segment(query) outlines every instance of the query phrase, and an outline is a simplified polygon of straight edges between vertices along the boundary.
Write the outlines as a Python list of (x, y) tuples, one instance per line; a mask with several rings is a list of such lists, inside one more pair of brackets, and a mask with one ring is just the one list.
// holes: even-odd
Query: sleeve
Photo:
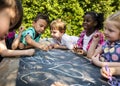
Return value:
[(28, 35), (31, 36), (32, 39), (34, 39), (34, 33), (32, 29), (27, 29), (29, 30), (26, 30), (24, 37)]
[(104, 37), (104, 36), (101, 32), (100, 34), (100, 39), (99, 44), (101, 45), (105, 42)]
[(71, 38), (69, 37), (65, 37), (61, 39), (63, 40), (62, 41), (63, 45), (64, 45), (69, 49), (73, 49), (74, 44), (73, 43)]
[(29, 34), (33, 40), (34, 38), (34, 33), (32, 29), (27, 29), (27, 30), (22, 32), (21, 40), (20, 40), (23, 44), (27, 45), (25, 38), (25, 37)]

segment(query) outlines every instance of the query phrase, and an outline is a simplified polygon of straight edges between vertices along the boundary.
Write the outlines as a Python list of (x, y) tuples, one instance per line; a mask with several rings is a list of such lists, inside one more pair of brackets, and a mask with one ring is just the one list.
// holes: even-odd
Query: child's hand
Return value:
[(59, 48), (59, 45), (57, 44), (53, 44), (53, 48)]
[(48, 51), (49, 50), (48, 46), (41, 45), (40, 48), (41, 50)]
[(116, 70), (112, 67), (109, 67), (109, 72), (107, 71), (105, 67), (102, 67), (100, 71), (102, 76), (108, 79), (112, 76), (115, 71)]
[(48, 47), (49, 50), (53, 49), (54, 47), (51, 43)]
[(104, 64), (100, 61), (99, 60), (100, 55), (99, 54), (95, 56), (92, 56), (91, 61), (97, 66), (102, 67)]
[(24, 27), (22, 25), (19, 29), (19, 32), (23, 32), (24, 31)]
[(79, 48), (78, 47), (78, 45), (76, 43), (73, 47), (73, 49)]
[(99, 42), (100, 38), (100, 33), (97, 33), (93, 35), (93, 41), (98, 42)]

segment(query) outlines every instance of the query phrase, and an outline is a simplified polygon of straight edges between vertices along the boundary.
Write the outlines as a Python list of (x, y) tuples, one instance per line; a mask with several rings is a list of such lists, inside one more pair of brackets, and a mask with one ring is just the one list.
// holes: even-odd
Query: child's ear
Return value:
[(35, 21), (34, 22), (33, 20), (32, 25), (35, 26)]

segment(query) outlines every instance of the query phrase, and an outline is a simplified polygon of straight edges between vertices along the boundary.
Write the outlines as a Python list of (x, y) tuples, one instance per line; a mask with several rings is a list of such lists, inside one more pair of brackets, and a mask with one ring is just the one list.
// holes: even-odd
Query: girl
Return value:
[(76, 44), (78, 39), (78, 37), (74, 36), (70, 36), (65, 33), (66, 29), (66, 25), (61, 19), (57, 19), (53, 21), (52, 21), (50, 25), (51, 33), (52, 39), (53, 37), (53, 41), (49, 47), (49, 49), (53, 48), (66, 49), (73, 49), (74, 44)]
[[(87, 57), (91, 57), (93, 54), (95, 50), (99, 43), (101, 45), (103, 42), (104, 41), (102, 33), (99, 31), (102, 27), (103, 25), (103, 14), (94, 12), (86, 12), (84, 16), (83, 26), (84, 30), (80, 35), (80, 37), (77, 43), (74, 48), (74, 52), (78, 53), (81, 52), (83, 52), (79, 54), (87, 55)], [(99, 36), (98, 43), (94, 44), (94, 46), (91, 46), (94, 35), (97, 36)]]
[[(103, 67), (107, 65), (110, 67), (116, 67), (120, 66), (120, 62), (119, 64), (120, 60), (120, 11), (118, 12), (117, 13), (112, 15), (108, 18), (106, 20), (104, 23), (104, 32), (106, 39), (105, 43), (101, 46), (99, 47), (98, 48), (94, 55), (93, 54), (92, 60), (94, 64), (98, 66)], [(101, 60), (103, 61), (100, 61)]]
[(0, 0), (0, 25), (1, 23), (0, 28), (0, 55), (5, 56), (12, 56), (27, 55), (33, 55), (35, 51), (34, 49), (19, 51), (21, 50), (8, 50), (6, 46), (5, 39), (5, 37), (10, 29), (11, 30), (18, 28), (21, 24), (23, 14), (23, 10), (20, 2), (18, 1), (20, 0)]

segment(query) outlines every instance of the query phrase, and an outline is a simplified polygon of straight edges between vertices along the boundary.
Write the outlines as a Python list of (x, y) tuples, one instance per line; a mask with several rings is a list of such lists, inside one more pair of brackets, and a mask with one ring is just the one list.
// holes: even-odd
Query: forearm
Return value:
[(32, 40), (28, 42), (27, 41), (28, 45), (26, 48), (28, 48), (29, 46), (29, 48), (33, 47), (41, 49), (44, 47), (37, 42), (33, 40)]
[(120, 75), (120, 67), (113, 67), (115, 70), (115, 72), (113, 72), (113, 75)]
[[(95, 54), (95, 52), (98, 42), (95, 42), (93, 41), (89, 48), (87, 52), (87, 57), (90, 58)], [(96, 53), (97, 53), (97, 52), (96, 51)]]
[(4, 50), (1, 52), (1, 56), (5, 57), (18, 56), (25, 55), (29, 55), (25, 52), (28, 50)]
[(110, 67), (120, 67), (120, 62), (102, 62), (105, 64), (102, 66), (108, 65)]
[(59, 45), (53, 48), (60, 49), (69, 49), (65, 46)]
[(118, 67), (119, 66), (120, 68), (120, 63), (118, 62), (105, 62), (97, 61), (93, 60), (93, 62), (96, 66), (103, 67), (107, 65), (107, 66), (112, 67)]
[(25, 49), (33, 48), (34, 47), (30, 45), (26, 45), (28, 46), (25, 46)]
[(17, 39), (16, 37), (12, 44), (12, 49), (15, 50), (18, 46), (20, 42), (21, 34), (23, 33), (19, 33)]

